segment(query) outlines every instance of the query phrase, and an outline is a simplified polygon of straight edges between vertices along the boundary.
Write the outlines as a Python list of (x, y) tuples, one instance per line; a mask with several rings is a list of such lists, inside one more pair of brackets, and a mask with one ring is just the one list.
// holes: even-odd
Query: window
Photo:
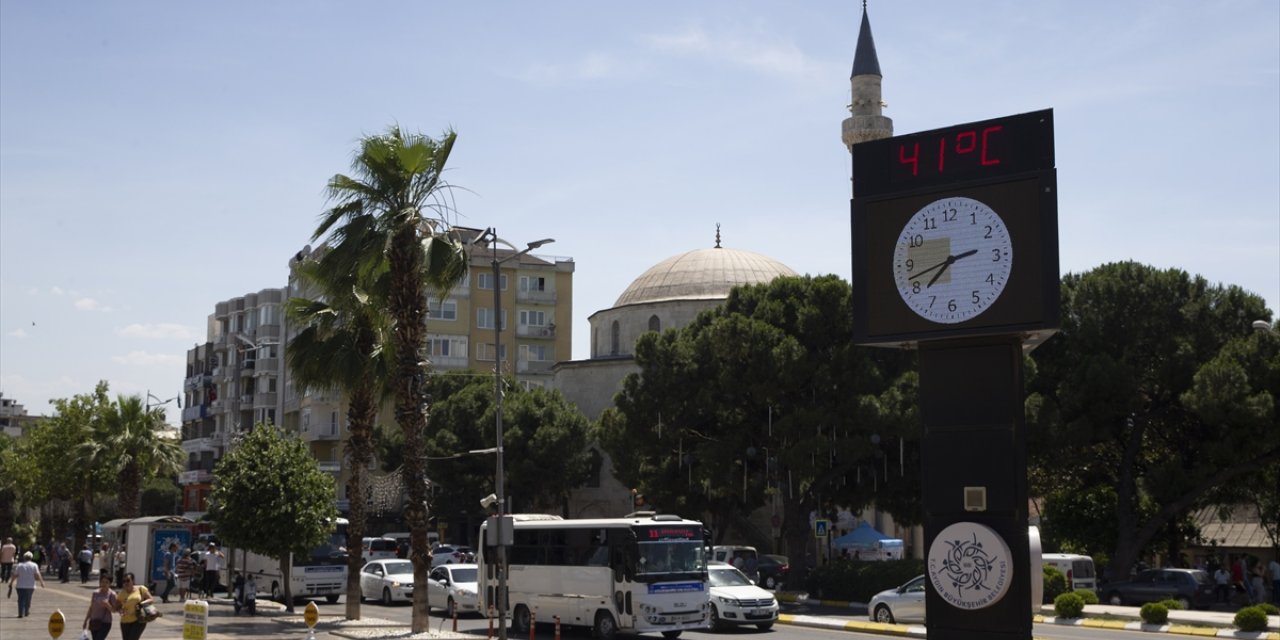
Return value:
[(539, 381), (529, 380), (520, 380), (519, 383), (521, 387), (526, 391), (542, 388), (545, 386), (543, 382)]
[(260, 326), (275, 325), (279, 324), (280, 310), (279, 305), (273, 304), (268, 304), (259, 307), (258, 314), (258, 323)]
[(546, 312), (542, 311), (537, 311), (521, 310), (519, 313), (519, 324), (522, 326), (534, 326), (539, 327), (546, 326)]
[(659, 332), (660, 330), (660, 321), (657, 315), (652, 315), (648, 321), (648, 331)]
[(434, 297), (428, 297), (428, 318), (438, 320), (447, 320), (451, 321), (457, 319), (457, 303), (453, 300), (446, 300), (442, 302), (438, 299)]
[(519, 345), (521, 359), (527, 361), (543, 361), (547, 360), (547, 355), (548, 349), (546, 345)]
[[(477, 274), (477, 288), (485, 290), (493, 290), (493, 277), (491, 273), (482, 272)], [(503, 273), (500, 277), (500, 282), (501, 290), (507, 290), (507, 275)]]
[(542, 292), (546, 290), (546, 277), (524, 276), (520, 276), (520, 292)]
[[(494, 329), (493, 314), (493, 309), (481, 307), (477, 309), (477, 327), (483, 329)], [(501, 326), (504, 331), (507, 327), (505, 319), (507, 314), (504, 310), (501, 320)]]
[[(479, 343), (477, 346), (477, 360), (486, 361), (493, 361), (494, 348), (492, 343)], [(499, 359), (506, 361), (506, 346), (504, 343), (499, 350)]]

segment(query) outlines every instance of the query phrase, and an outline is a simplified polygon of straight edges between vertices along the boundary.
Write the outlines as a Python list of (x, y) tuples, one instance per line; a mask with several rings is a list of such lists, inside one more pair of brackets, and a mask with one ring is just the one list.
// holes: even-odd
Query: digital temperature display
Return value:
[(1053, 168), (1054, 160), (1052, 109), (1034, 112), (861, 143), (853, 147), (853, 176), (855, 196), (870, 196), (1002, 177)]

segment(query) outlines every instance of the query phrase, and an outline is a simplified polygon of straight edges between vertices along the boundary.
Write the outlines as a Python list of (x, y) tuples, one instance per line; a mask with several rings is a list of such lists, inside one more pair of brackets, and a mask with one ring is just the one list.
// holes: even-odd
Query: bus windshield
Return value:
[(680, 579), (684, 576), (674, 574), (703, 574), (707, 571), (703, 534), (700, 527), (681, 525), (648, 525), (635, 528), (638, 551), (636, 566), (637, 575), (651, 579)]

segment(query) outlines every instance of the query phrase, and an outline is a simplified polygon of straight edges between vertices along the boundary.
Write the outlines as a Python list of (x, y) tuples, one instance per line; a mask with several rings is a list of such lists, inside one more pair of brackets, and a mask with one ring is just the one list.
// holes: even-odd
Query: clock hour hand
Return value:
[(926, 288), (931, 287), (942, 275), (946, 270), (947, 267), (959, 260), (977, 253), (977, 249), (973, 249), (959, 254), (950, 256), (939, 266), (942, 267), (933, 277), (926, 286)]

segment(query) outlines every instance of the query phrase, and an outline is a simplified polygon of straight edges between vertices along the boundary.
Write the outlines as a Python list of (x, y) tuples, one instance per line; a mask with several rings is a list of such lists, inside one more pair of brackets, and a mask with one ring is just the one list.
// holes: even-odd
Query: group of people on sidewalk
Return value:
[(1232, 599), (1232, 589), (1238, 589), (1246, 597), (1249, 604), (1259, 604), (1267, 601), (1280, 606), (1280, 558), (1273, 559), (1269, 562), (1254, 560), (1244, 554), (1225, 565), (1219, 565), (1213, 573), (1215, 584), (1216, 598), (1219, 603), (1229, 603)]
[(154, 598), (145, 586), (136, 584), (134, 574), (127, 571), (124, 575), (124, 585), (119, 593), (111, 589), (111, 574), (102, 572), (99, 577), (99, 588), (93, 592), (83, 623), (82, 628), (90, 633), (92, 640), (105, 640), (112, 627), (115, 614), (120, 614), (121, 636), (123, 640), (139, 640), (147, 624), (147, 607), (154, 604)]

